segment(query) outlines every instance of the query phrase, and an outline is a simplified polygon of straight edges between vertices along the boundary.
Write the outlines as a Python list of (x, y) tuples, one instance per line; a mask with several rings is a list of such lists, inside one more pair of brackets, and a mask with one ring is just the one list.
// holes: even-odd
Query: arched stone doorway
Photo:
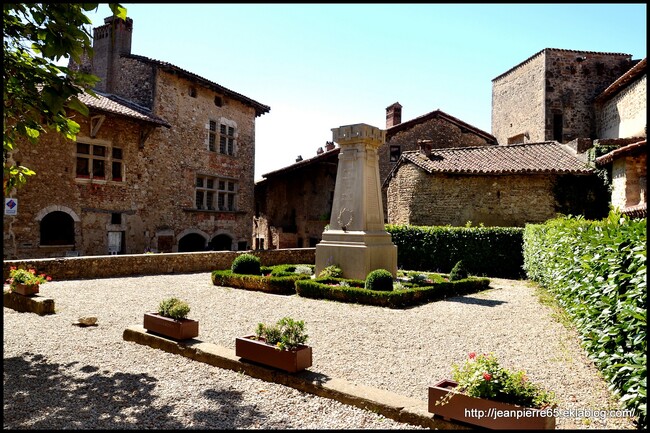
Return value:
[(208, 245), (208, 249), (215, 251), (230, 251), (232, 248), (232, 238), (225, 234), (220, 234), (212, 238)]
[(62, 211), (53, 211), (44, 216), (40, 222), (40, 245), (56, 246), (63, 245), (75, 245), (74, 222), (74, 218), (67, 213)]
[(185, 252), (204, 251), (206, 244), (206, 239), (201, 235), (197, 233), (189, 233), (181, 238), (178, 243), (178, 252)]

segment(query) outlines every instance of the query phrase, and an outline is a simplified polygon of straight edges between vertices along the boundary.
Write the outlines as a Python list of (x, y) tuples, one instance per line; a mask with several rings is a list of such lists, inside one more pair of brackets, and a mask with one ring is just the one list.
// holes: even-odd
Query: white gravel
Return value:
[[(602, 416), (605, 410), (622, 409), (579, 344), (578, 335), (558, 322), (551, 308), (540, 304), (534, 283), (493, 278), (489, 291), (401, 310), (269, 294), (213, 286), (208, 273), (106, 279), (54, 281), (41, 286), (41, 295), (55, 299), (56, 314), (44, 316), (4, 308), (3, 429), (420, 429), (365, 410), (171, 354), (121, 339), (125, 327), (142, 323), (144, 312), (155, 311), (161, 299), (175, 295), (191, 304), (190, 318), (200, 320), (198, 339), (235, 350), (235, 337), (252, 333), (259, 322), (272, 323), (285, 316), (304, 321), (314, 357), (311, 371), (427, 401), (428, 386), (451, 375), (451, 364), (465, 361), (469, 352), (494, 352), (506, 368), (525, 370), (531, 379), (556, 392), (565, 415), (557, 418), (557, 429), (635, 429), (630, 417)], [(98, 326), (83, 328), (71, 325), (81, 316), (98, 316)], [(593, 412), (580, 417), (567, 411)]]

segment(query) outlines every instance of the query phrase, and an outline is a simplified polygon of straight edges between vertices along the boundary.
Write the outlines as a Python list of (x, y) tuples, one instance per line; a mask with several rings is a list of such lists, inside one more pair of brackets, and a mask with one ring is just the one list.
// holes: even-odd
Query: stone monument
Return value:
[(342, 269), (344, 278), (365, 280), (368, 273), (376, 269), (386, 269), (396, 278), (397, 266), (397, 248), (392, 242), (391, 236), (385, 229), (378, 161), (377, 149), (385, 140), (385, 131), (366, 124), (354, 124), (332, 129), (334, 141), (339, 144), (340, 150), (335, 189), (329, 228), (323, 232), (322, 241), (316, 245), (315, 256), (315, 272), (317, 276), (328, 265), (337, 265)]

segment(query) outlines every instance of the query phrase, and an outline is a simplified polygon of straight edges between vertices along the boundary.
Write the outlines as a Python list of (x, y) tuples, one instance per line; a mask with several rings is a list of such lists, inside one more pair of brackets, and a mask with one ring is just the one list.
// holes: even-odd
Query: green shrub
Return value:
[(342, 270), (339, 266), (335, 265), (331, 265), (326, 267), (319, 273), (318, 278), (340, 278), (342, 275)]
[(294, 273), (304, 275), (310, 276), (314, 273), (311, 267), (307, 265), (297, 265), (294, 270)]
[(647, 428), (647, 267), (646, 261), (647, 223), (646, 218), (634, 220), (612, 211), (608, 218), (598, 221), (585, 220), (580, 217), (561, 217), (539, 224), (526, 226), (524, 236), (524, 267), (530, 279), (549, 289), (559, 303), (568, 314), (581, 336), (583, 346), (610, 384), (610, 389), (619, 394), (623, 403), (638, 414), (640, 426)]
[(177, 320), (185, 319), (189, 313), (190, 309), (189, 305), (185, 302), (177, 298), (172, 297), (164, 300), (160, 302), (158, 309), (158, 313), (159, 315)]
[(367, 276), (365, 282), (365, 288), (369, 290), (380, 291), (393, 291), (393, 276), (388, 270), (384, 269), (377, 269), (370, 272)]
[(276, 325), (266, 325), (262, 323), (258, 323), (255, 333), (256, 338), (260, 339), (264, 339), (266, 343), (275, 346), (281, 350), (294, 350), (307, 341), (308, 336), (305, 332), (304, 321), (296, 321), (289, 317), (285, 317), (277, 321)]
[(233, 273), (241, 274), (260, 275), (261, 271), (261, 264), (260, 260), (257, 256), (247, 253), (245, 253), (238, 256), (233, 260), (232, 264), (231, 269)]
[(451, 281), (455, 281), (467, 278), (468, 276), (468, 272), (464, 264), (463, 260), (459, 260), (455, 265), (451, 271), (449, 275), (449, 280)]

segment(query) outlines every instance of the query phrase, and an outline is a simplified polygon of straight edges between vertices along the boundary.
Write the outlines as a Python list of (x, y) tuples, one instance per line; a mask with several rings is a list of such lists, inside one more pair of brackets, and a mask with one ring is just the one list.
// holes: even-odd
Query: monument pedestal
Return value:
[(315, 260), (315, 272), (317, 276), (326, 266), (335, 265), (341, 268), (344, 278), (365, 280), (369, 272), (378, 269), (385, 269), (395, 277), (397, 272), (397, 248), (392, 242), (391, 236), (385, 229), (380, 187), (377, 148), (384, 142), (385, 131), (365, 124), (355, 124), (332, 129), (334, 139), (340, 146), (339, 161), (329, 229), (323, 233), (321, 242), (316, 245)]
[(386, 232), (345, 232), (341, 230), (330, 230), (323, 233), (322, 240), (316, 247), (315, 258), (317, 264), (321, 264), (319, 271), (332, 264), (341, 267), (345, 278), (365, 280), (369, 272), (376, 269), (385, 269), (395, 275), (397, 271), (397, 247), (392, 242), (391, 235)]

